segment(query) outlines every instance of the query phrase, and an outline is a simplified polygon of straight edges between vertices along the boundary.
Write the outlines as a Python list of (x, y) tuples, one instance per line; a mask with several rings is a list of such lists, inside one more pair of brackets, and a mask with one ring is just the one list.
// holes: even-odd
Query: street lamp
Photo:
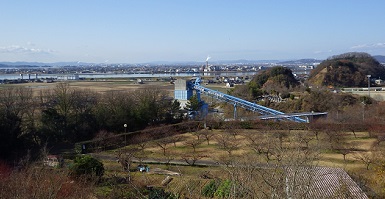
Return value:
[(367, 75), (368, 81), (368, 95), (370, 99), (370, 81), (371, 75)]
[(127, 124), (126, 123), (122, 126), (124, 126), (125, 132), (124, 136), (125, 138), (125, 147), (127, 144), (126, 136), (128, 135), (126, 135), (127, 129)]

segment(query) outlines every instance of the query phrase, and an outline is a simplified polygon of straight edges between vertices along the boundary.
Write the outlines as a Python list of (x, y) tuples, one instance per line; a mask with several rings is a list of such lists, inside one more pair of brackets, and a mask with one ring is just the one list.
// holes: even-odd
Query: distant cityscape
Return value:
[(249, 61), (245, 60), (233, 61), (194, 63), (159, 63), (137, 64), (98, 64), (76, 63), (64, 63), (60, 64), (56, 63), (50, 64), (36, 63), (20, 62), (19, 64), (15, 63), (0, 63), (0, 74), (30, 75), (53, 74), (109, 74), (113, 73), (118, 74), (151, 74), (174, 73), (190, 73), (213, 72), (254, 72), (278, 65), (291, 68), (294, 73), (302, 74), (306, 74), (321, 62), (321, 60), (305, 59), (304, 60), (288, 61), (281, 62), (272, 60), (273, 61)]
[[(97, 64), (93, 63), (71, 62), (46, 63), (32, 62), (0, 62), (0, 83), (21, 83), (31, 81), (75, 80), (100, 78), (129, 77), (139, 78), (151, 75), (155, 77), (178, 76), (197, 76), (201, 75), (208, 76), (226, 76), (233, 77), (242, 76), (247, 78), (267, 68), (278, 66), (283, 66), (291, 69), (294, 75), (297, 79), (304, 80), (308, 78), (309, 72), (324, 60), (304, 59), (283, 61), (277, 60), (238, 60), (216, 61), (210, 61), (208, 58), (206, 62), (156, 62), (137, 64), (111, 64), (107, 63)], [(379, 62), (384, 63), (384, 56), (374, 56)]]

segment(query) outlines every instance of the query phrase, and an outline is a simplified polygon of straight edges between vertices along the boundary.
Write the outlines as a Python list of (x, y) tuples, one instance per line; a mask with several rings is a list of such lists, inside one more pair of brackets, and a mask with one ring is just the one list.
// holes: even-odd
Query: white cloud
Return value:
[(361, 44), (361, 45), (352, 46), (351, 49), (360, 49), (365, 48), (369, 45), (365, 44)]
[(22, 46), (16, 45), (10, 45), (12, 46), (0, 47), (0, 53), (4, 53), (19, 54), (50, 54), (54, 52), (53, 50), (48, 49), (30, 48)]
[(376, 47), (382, 48), (385, 47), (385, 43), (377, 43), (373, 45)]
[(321, 51), (323, 50), (320, 50), (312, 52), (315, 54), (320, 54), (329, 53), (333, 52), (333, 50)]
[(363, 49), (378, 48), (385, 48), (385, 43), (376, 43), (374, 44), (362, 44), (350, 47), (352, 48), (350, 49)]
[(27, 45), (30, 46), (36, 46), (36, 44), (32, 42), (28, 41), (30, 42), (27, 42)]

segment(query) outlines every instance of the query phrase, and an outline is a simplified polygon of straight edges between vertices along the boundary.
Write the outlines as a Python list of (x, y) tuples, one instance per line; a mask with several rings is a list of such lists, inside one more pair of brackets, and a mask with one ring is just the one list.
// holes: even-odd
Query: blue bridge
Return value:
[(282, 112), (269, 108), (260, 105), (255, 103), (251, 102), (229, 95), (223, 93), (215, 90), (210, 89), (200, 85), (201, 79), (198, 77), (192, 85), (193, 89), (197, 91), (198, 95), (201, 93), (214, 98), (218, 100), (226, 102), (234, 105), (234, 120), (236, 117), (236, 109), (238, 106), (250, 111), (257, 112), (261, 114), (260, 119), (274, 119), (278, 120), (287, 119), (296, 122), (304, 123), (308, 123), (314, 116), (326, 115), (326, 112), (320, 113), (309, 112), (307, 113), (294, 113), (286, 114)]

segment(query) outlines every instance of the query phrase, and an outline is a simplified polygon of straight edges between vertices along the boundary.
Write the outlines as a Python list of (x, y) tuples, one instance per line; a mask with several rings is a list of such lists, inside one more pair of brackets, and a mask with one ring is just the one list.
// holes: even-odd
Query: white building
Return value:
[(57, 80), (61, 80), (65, 81), (70, 80), (79, 80), (79, 74), (75, 74), (73, 75), (63, 75), (57, 76)]

